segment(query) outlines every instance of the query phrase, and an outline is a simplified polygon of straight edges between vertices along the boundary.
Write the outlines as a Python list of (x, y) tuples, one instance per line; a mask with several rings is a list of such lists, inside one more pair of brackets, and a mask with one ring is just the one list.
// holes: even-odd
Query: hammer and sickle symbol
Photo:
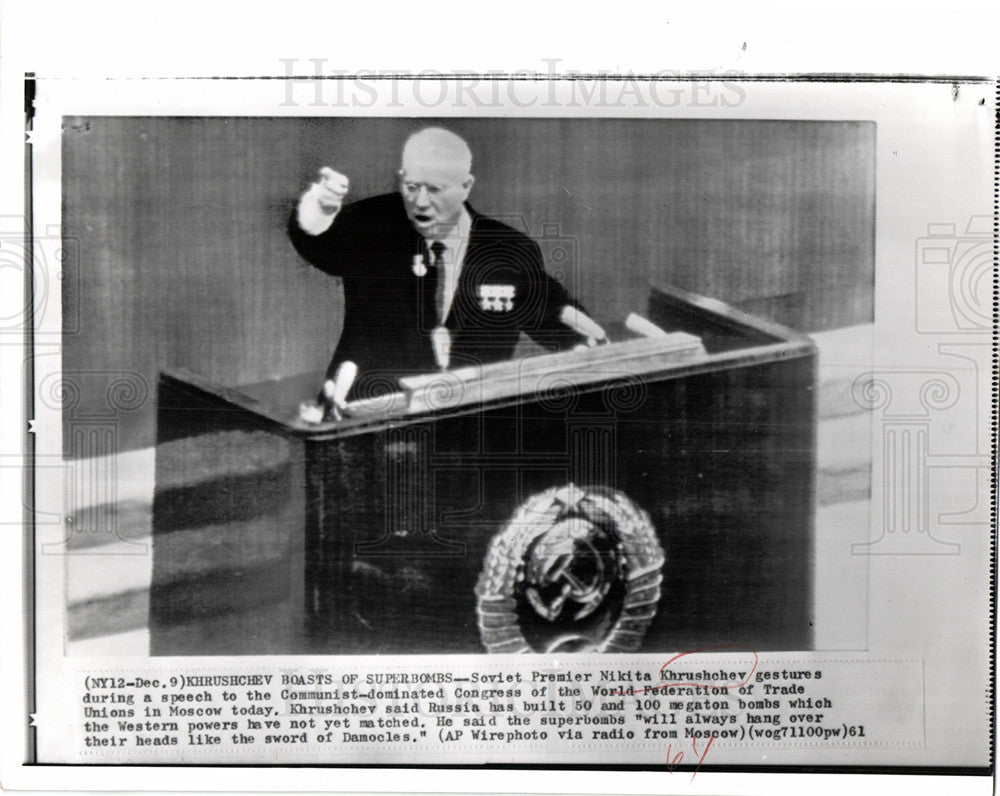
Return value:
[[(524, 591), (530, 603), (538, 614), (549, 621), (554, 621), (560, 617), (567, 602), (571, 600), (581, 606), (572, 619), (579, 620), (591, 614), (598, 608), (610, 589), (612, 578), (608, 578), (603, 557), (592, 541), (597, 529), (583, 518), (575, 517), (558, 522), (539, 539), (532, 551), (527, 570), (528, 581), (532, 584)], [(546, 602), (540, 591), (558, 585), (558, 594)]]

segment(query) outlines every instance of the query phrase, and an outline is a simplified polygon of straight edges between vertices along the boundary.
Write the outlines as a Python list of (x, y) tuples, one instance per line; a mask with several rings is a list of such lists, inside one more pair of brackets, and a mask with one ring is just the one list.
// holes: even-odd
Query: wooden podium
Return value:
[(403, 379), (400, 391), (360, 405), (344, 420), (309, 426), (296, 419), (298, 402), (315, 394), (321, 373), (228, 390), (189, 373), (165, 372), (160, 376), (150, 622), (152, 654), (323, 654), (607, 651), (670, 652), (732, 644), (757, 650), (812, 648), (815, 434), (815, 350), (808, 338), (715, 301), (670, 288), (653, 289), (646, 317), (669, 334), (650, 337), (621, 335), (609, 346)]

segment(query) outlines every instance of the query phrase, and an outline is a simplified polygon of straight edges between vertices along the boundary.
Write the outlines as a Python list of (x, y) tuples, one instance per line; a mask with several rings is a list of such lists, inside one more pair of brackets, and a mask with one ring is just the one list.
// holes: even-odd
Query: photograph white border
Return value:
[[(992, 175), (975, 174), (964, 175), (987, 189), (982, 193), (961, 191), (957, 185), (954, 192), (927, 198), (929, 202), (916, 208), (910, 208), (905, 219), (879, 217), (879, 248), (876, 255), (877, 269), (877, 287), (879, 291), (876, 295), (876, 327), (878, 327), (880, 315), (884, 318), (887, 313), (902, 313), (913, 307), (912, 303), (907, 306), (898, 298), (887, 294), (879, 285), (897, 278), (897, 268), (899, 278), (906, 278), (906, 269), (913, 269), (913, 253), (903, 243), (915, 239), (906, 237), (914, 232), (913, 225), (919, 226), (934, 223), (960, 223), (968, 217), (983, 215), (983, 200), (992, 200)], [(920, 338), (911, 340), (903, 353), (897, 347), (898, 340), (892, 340), (892, 344), (882, 349), (876, 348), (876, 365), (887, 368), (899, 367), (901, 362), (908, 367), (925, 365), (932, 357), (928, 354), (926, 342)], [(121, 94), (113, 97), (115, 84), (98, 81), (91, 90), (76, 94), (77, 99), (86, 98), (85, 107), (78, 112), (90, 114), (123, 112), (120, 104)], [(892, 190), (893, 186), (902, 191), (917, 191), (925, 182), (927, 174), (921, 171), (918, 163), (915, 170), (905, 157), (892, 161), (879, 161), (893, 163), (896, 182), (890, 177), (888, 188), (885, 184), (886, 175), (879, 173), (879, 196), (884, 191)], [(217, 82), (213, 83), (198, 83), (198, 98), (190, 112), (196, 115), (228, 115), (232, 112), (217, 89), (227, 85), (230, 89), (237, 84)], [(593, 790), (598, 783), (608, 783), (607, 790), (620, 790), (627, 781), (629, 790), (640, 792), (649, 788), (650, 792), (658, 789), (656, 785), (642, 782), (644, 775), (620, 774), (613, 780), (588, 773), (577, 783), (587, 783), (586, 790)], [(812, 91), (812, 99), (808, 95), (797, 98), (794, 103), (795, 110), (789, 118), (844, 118), (833, 113), (828, 103), (815, 99), (816, 93)], [(132, 104), (127, 112), (131, 114), (141, 112), (137, 109), (144, 101), (150, 113), (163, 113), (175, 101), (186, 103), (191, 101), (190, 91), (191, 83), (187, 83), (178, 93), (174, 99), (148, 96), (138, 99), (138, 105)], [(879, 113), (887, 112), (884, 100), (870, 99), (868, 104), (856, 94), (847, 101), (851, 107), (860, 109), (850, 113), (850, 118), (867, 118), (864, 111), (869, 110)], [(117, 771), (118, 776), (124, 774), (124, 779), (131, 780), (131, 788), (144, 781), (148, 785), (164, 782), (163, 772), (148, 772), (152, 775), (147, 777), (137, 768), (127, 772)], [(397, 772), (390, 772), (389, 776), (395, 783), (394, 787), (402, 786), (407, 789), (418, 787), (420, 781), (427, 772), (418, 772), (414, 775), (401, 775)], [(559, 782), (561, 790), (566, 788), (566, 778), (561, 776), (552, 777), (553, 772), (534, 772), (530, 779), (532, 789), (543, 788), (546, 781)], [(275, 789), (276, 784), (284, 781), (279, 777), (273, 777), (267, 772), (250, 772), (260, 788)], [(175, 780), (178, 786), (185, 780), (192, 784), (197, 783), (202, 787), (211, 782), (211, 777), (192, 778), (185, 772), (170, 771), (171, 776), (176, 776)], [(363, 782), (365, 791), (379, 785), (377, 772), (367, 769), (357, 782)], [(992, 146), (995, 132), (989, 124), (979, 124), (977, 128), (981, 140)], [(88, 781), (96, 781), (92, 777), (98, 770), (91, 772), (74, 772), (73, 777), (75, 781), (72, 787), (78, 788)], [(215, 772), (214, 776), (221, 777), (212, 786), (228, 789), (234, 787), (227, 772)], [(329, 772), (319, 772), (319, 778), (312, 780), (322, 789), (330, 788), (331, 780)], [(980, 428), (988, 428), (990, 421), (990, 406), (984, 401), (980, 408), (983, 414)], [(883, 145), (888, 143), (881, 138), (888, 122), (884, 119), (880, 124), (879, 150), (881, 158), (888, 155), (888, 151), (883, 152)], [(757, 88), (774, 91), (786, 84), (755, 84), (755, 96), (763, 95)], [(444, 771), (433, 778), (437, 784), (427, 786), (437, 790), (445, 779)], [(907, 112), (919, 113), (923, 107), (919, 100), (915, 99)], [(847, 94), (847, 88), (857, 89), (859, 85), (871, 89), (873, 84), (840, 84)], [(929, 120), (926, 132), (930, 140), (935, 132), (934, 120)], [(457, 784), (467, 779), (468, 773), (456, 772), (457, 779), (448, 784)], [(995, 101), (995, 91), (987, 91), (985, 99), (988, 106)], [(322, 50), (299, 50), (304, 53), (303, 60)], [(11, 656), (5, 651), (4, 664), (10, 672)], [(907, 140), (902, 150), (904, 154), (915, 141)], [(891, 84), (904, 93), (906, 84)], [(888, 111), (890, 115), (902, 112), (895, 106)], [(46, 774), (37, 781), (54, 782)], [(440, 108), (435, 108), (432, 115), (445, 115)], [(936, 779), (938, 787), (944, 787), (945, 779)], [(733, 776), (719, 774), (719, 778), (732, 780)], [(459, 785), (457, 789), (468, 790), (468, 783)], [(995, 108), (985, 116), (992, 121)], [(950, 85), (940, 84), (939, 88), (950, 90)], [(891, 340), (879, 333), (876, 343), (881, 339)], [(775, 105), (780, 108), (782, 101), (774, 100)], [(888, 275), (884, 263), (890, 263)], [(313, 775), (301, 772), (305, 779)], [(242, 87), (235, 92), (238, 96), (242, 91)], [(992, 210), (992, 204), (988, 204), (987, 211)], [(708, 784), (709, 777), (700, 782)], [(156, 94), (160, 92), (143, 92), (138, 93)], [(886, 225), (887, 220), (897, 225)], [(778, 114), (774, 118), (781, 118), (780, 110)], [(484, 785), (484, 789), (490, 789), (490, 785)], [(340, 775), (332, 778), (341, 780)], [(464, 108), (462, 116), (468, 111)], [(904, 251), (909, 257), (903, 257)], [(734, 775), (736, 779), (740, 779), (739, 775)], [(108, 787), (108, 780), (103, 785)], [(6, 361), (11, 362), (9, 355)], [(907, 220), (913, 223), (907, 225)], [(701, 790), (700, 786), (694, 792)], [(5, 145), (5, 159), (7, 154)]]

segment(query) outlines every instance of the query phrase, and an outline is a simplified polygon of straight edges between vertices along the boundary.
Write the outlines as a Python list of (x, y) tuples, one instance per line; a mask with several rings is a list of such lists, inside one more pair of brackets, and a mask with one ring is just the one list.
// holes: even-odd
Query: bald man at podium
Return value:
[(342, 280), (345, 299), (343, 329), (317, 404), (304, 407), (302, 418), (318, 422), (339, 417), (347, 401), (363, 399), (398, 390), (397, 381), (401, 376), (510, 359), (522, 331), (550, 351), (603, 342), (606, 335), (562, 285), (545, 272), (540, 247), (525, 234), (475, 211), (467, 201), (474, 182), (471, 153), (464, 139), (442, 128), (428, 128), (411, 135), (402, 151), (399, 192), (344, 203), (350, 185), (346, 176), (326, 166), (301, 197), (289, 223), (289, 235), (296, 250), (314, 266)]

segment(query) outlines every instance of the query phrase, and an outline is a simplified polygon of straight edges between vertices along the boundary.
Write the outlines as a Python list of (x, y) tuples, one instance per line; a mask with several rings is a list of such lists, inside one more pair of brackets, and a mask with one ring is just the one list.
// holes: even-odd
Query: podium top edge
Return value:
[(776, 341), (814, 346), (812, 339), (805, 333), (779, 323), (742, 310), (722, 300), (706, 296), (666, 283), (651, 282), (649, 285), (651, 302), (657, 299), (664, 299), (681, 307), (696, 310), (711, 316), (715, 321), (728, 326), (749, 330), (772, 338)]
[[(403, 426), (425, 421), (430, 418), (462, 414), (513, 405), (532, 397), (529, 393), (509, 393), (437, 408), (426, 406), (409, 408), (404, 391), (397, 394), (403, 402), (388, 405), (389, 410), (315, 424), (302, 422), (291, 412), (283, 412), (235, 388), (223, 387), (202, 376), (182, 368), (162, 369), (160, 377), (207, 394), (239, 411), (248, 411), (274, 425), (283, 433), (318, 441), (368, 432), (381, 427)], [(643, 374), (643, 380), (660, 381), (673, 380), (721, 369), (739, 368), (815, 355), (817, 349), (810, 339), (804, 337), (795, 341), (773, 343), (720, 354), (699, 354), (659, 370)], [(572, 389), (584, 392), (602, 389), (602, 383), (597, 381), (573, 385)]]

